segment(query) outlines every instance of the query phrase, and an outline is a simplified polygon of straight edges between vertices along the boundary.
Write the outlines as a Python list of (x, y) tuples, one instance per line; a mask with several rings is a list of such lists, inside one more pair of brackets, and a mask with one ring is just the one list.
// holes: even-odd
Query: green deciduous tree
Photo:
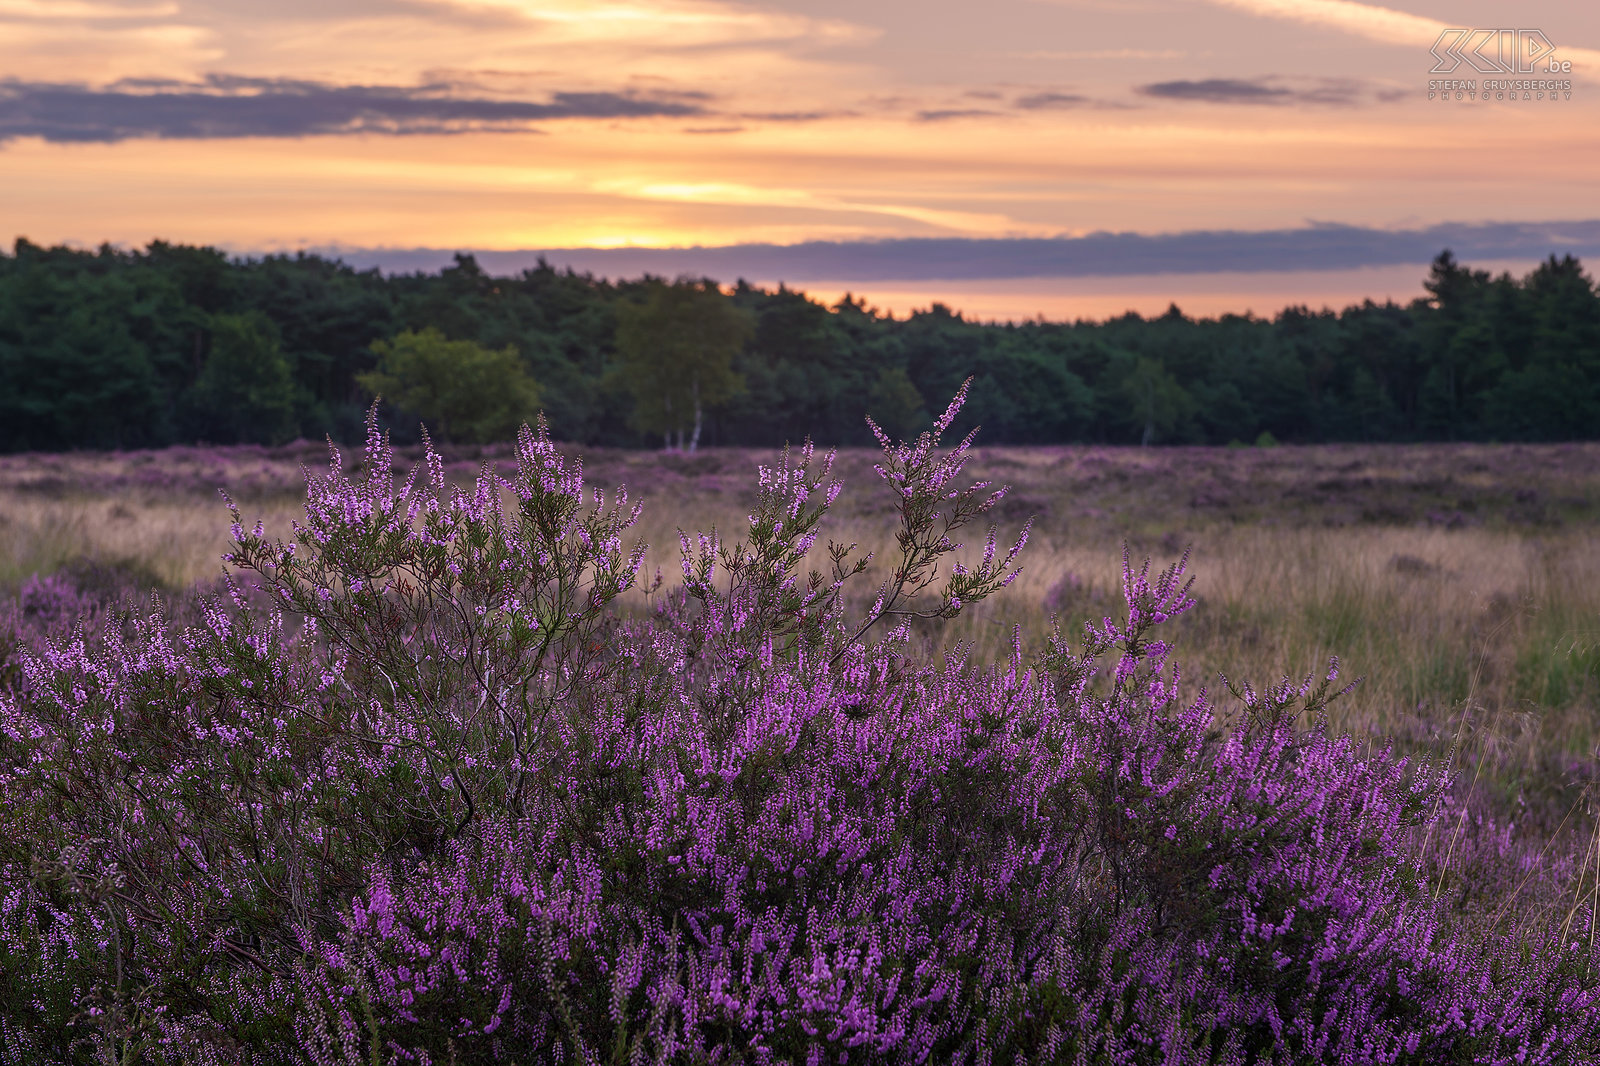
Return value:
[(296, 415), (298, 392), (290, 362), (283, 352), (273, 322), (256, 312), (244, 314), (220, 314), (211, 318), (209, 352), (195, 382), (183, 398), (187, 422), (202, 437), (217, 443), (252, 441), (279, 444), (294, 438), (299, 427)]
[(1195, 406), (1193, 398), (1156, 359), (1141, 356), (1131, 361), (1119, 377), (1116, 392), (1123, 405), (1122, 421), (1140, 432), (1140, 446), (1146, 446), (1171, 435), (1180, 425), (1194, 414)]
[(432, 327), (419, 331), (404, 331), (388, 341), (374, 341), (370, 347), (379, 360), (377, 369), (356, 378), (362, 387), (421, 418), (440, 439), (479, 443), (512, 437), (520, 425), (536, 413), (540, 392), (512, 346), (492, 350), (472, 341), (453, 341)]
[(882, 367), (868, 392), (868, 404), (875, 421), (896, 439), (912, 439), (931, 419), (925, 407), (924, 399), (902, 366)]
[(713, 281), (680, 280), (677, 284), (649, 283), (643, 300), (619, 305), (616, 347), (622, 359), (625, 384), (634, 401), (632, 424), (641, 432), (661, 434), (667, 447), (686, 447), (693, 453), (699, 442), (705, 410), (723, 404), (741, 389), (742, 381), (732, 368), (733, 358), (753, 335), (752, 319), (722, 294)]

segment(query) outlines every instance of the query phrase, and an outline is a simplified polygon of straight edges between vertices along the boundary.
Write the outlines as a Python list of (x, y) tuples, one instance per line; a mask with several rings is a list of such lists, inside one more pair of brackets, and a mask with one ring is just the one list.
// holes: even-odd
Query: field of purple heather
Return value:
[[(1339, 712), (1338, 726), (1448, 743), (1465, 729), (1478, 732), (1540, 794), (1592, 773), (1600, 717), (1600, 444), (1554, 445), (1348, 445), (1236, 449), (1059, 447), (973, 449), (968, 474), (1012, 489), (992, 514), (1006, 537), (1032, 517), (1032, 540), (1016, 585), (940, 630), (941, 641), (970, 640), (988, 658), (1008, 647), (1013, 623), (1036, 640), (1056, 615), (1069, 630), (1116, 607), (1121, 546), (1164, 564), (1191, 546), (1199, 606), (1175, 626), (1181, 655), (1195, 681), (1214, 684), (1219, 670), (1261, 678), (1305, 671), (1335, 653), (1364, 684)], [(99, 587), (157, 585), (171, 592), (217, 576), (230, 538), (221, 488), (278, 534), (303, 513), (304, 469), (326, 469), (327, 445), (303, 442), (275, 449), (252, 446), (0, 457), (0, 591), (14, 594), (31, 574), (92, 574)], [(624, 486), (645, 508), (635, 532), (650, 545), (645, 571), (679, 572), (678, 530), (741, 531), (754, 499), (756, 466), (777, 461), (776, 452), (709, 448), (695, 454), (589, 449), (581, 452), (587, 483), (605, 491)], [(876, 450), (841, 450), (835, 470), (844, 487), (821, 535), (883, 553), (892, 545), (896, 504), (873, 471)], [(445, 473), (455, 482), (470, 482), (486, 462), (504, 477), (516, 471), (512, 445), (444, 448)], [(396, 450), (394, 472), (401, 477), (421, 458), (416, 448)], [(360, 449), (348, 449), (342, 463), (353, 474), (361, 468)]]
[[(1384, 718), (1468, 701), (1508, 716), (1587, 720), (1595, 699), (1590, 643), (1600, 636), (1600, 445), (1442, 445), (1144, 449), (1093, 447), (975, 448), (967, 472), (1011, 490), (992, 515), (1004, 536), (1032, 517), (1032, 541), (1018, 585), (979, 611), (984, 624), (1019, 622), (1031, 635), (1043, 632), (1052, 613), (1073, 625), (1115, 597), (1120, 547), (1167, 561), (1192, 545), (1201, 606), (1185, 621), (1185, 659), (1263, 674), (1292, 671), (1331, 652), (1367, 678), (1364, 712)], [(218, 575), (230, 536), (220, 488), (278, 533), (303, 512), (304, 469), (326, 469), (326, 444), (303, 442), (283, 447), (177, 448), (148, 452), (0, 456), (0, 590), (14, 593), (29, 575), (92, 566), (172, 590)], [(776, 452), (707, 448), (695, 454), (589, 449), (581, 452), (587, 483), (605, 491), (624, 486), (645, 508), (637, 533), (651, 546), (646, 569), (678, 570), (678, 529), (739, 531), (754, 500), (756, 466), (777, 461)], [(822, 535), (882, 551), (894, 532), (895, 503), (873, 471), (877, 451), (841, 450), (835, 469), (844, 486)], [(486, 462), (504, 477), (515, 471), (511, 445), (444, 449), (445, 471), (454, 482), (469, 482)], [(420, 449), (398, 449), (394, 473), (402, 476), (421, 457)], [(345, 470), (360, 470), (359, 448), (343, 455)], [(981, 625), (958, 635), (983, 642)], [(1583, 750), (1589, 740), (1554, 731)]]
[[(983, 1043), (938, 1005), (988, 1003), (1009, 1039), (1036, 1049), (1040, 1061), (1094, 1061), (1097, 1053), (1178, 1062), (1340, 1061), (1354, 1036), (1334, 1020), (1342, 1010), (1384, 1037), (1348, 1062), (1569, 1061), (1574, 1049), (1596, 1050), (1600, 1034), (1561, 1021), (1564, 1011), (1596, 1009), (1594, 934), (1600, 907), (1600, 513), (1600, 445), (1501, 446), (1459, 445), (1134, 449), (1091, 447), (976, 448), (961, 478), (1011, 486), (1002, 501), (925, 560), (938, 576), (985, 574), (984, 525), (997, 523), (1001, 554), (1032, 521), (1016, 580), (985, 598), (983, 581), (951, 619), (909, 618), (896, 653), (866, 641), (858, 654), (842, 618), (871, 617), (883, 607), (874, 592), (907, 569), (895, 536), (906, 520), (900, 500), (873, 469), (886, 458), (875, 450), (842, 450), (831, 472), (844, 486), (812, 538), (802, 518), (821, 493), (794, 495), (794, 485), (758, 494), (757, 467), (780, 463), (774, 452), (709, 448), (694, 455), (590, 450), (582, 454), (585, 490), (626, 488), (644, 508), (636, 523), (585, 532), (565, 585), (597, 588), (591, 605), (579, 604), (556, 646), (576, 648), (555, 673), (529, 673), (595, 718), (552, 728), (550, 744), (572, 763), (553, 780), (568, 806), (536, 814), (502, 771), (485, 777), (473, 759), (527, 759), (522, 737), (546, 728), (516, 723), (514, 752), (479, 725), (485, 702), (447, 713), (431, 703), (465, 696), (427, 696), (438, 677), (398, 685), (391, 672), (419, 658), (388, 640), (402, 630), (461, 659), (472, 689), (534, 655), (540, 623), (517, 622), (523, 601), (485, 592), (476, 612), (495, 639), (459, 634), (419, 613), (384, 614), (416, 591), (404, 581), (373, 594), (350, 561), (376, 549), (352, 532), (373, 500), (359, 489), (374, 474), (359, 448), (344, 454), (337, 470), (352, 483), (325, 482), (313, 490), (318, 537), (303, 541), (300, 556), (276, 554), (269, 542), (307, 517), (305, 468), (321, 477), (329, 472), (326, 446), (299, 443), (281, 448), (176, 448), (159, 452), (0, 456), (0, 682), (18, 692), (41, 692), (60, 678), (154, 669), (148, 665), (94, 666), (58, 649), (49, 672), (20, 664), (45, 636), (63, 636), (79, 615), (129, 624), (158, 589), (171, 619), (219, 636), (168, 648), (159, 670), (182, 674), (184, 658), (285, 693), (306, 721), (355, 723), (338, 693), (374, 692), (369, 728), (408, 746), (378, 759), (370, 736), (344, 753), (330, 748), (315, 757), (354, 780), (424, 782), (433, 772), (444, 791), (420, 784), (426, 801), (401, 811), (367, 811), (407, 843), (338, 845), (379, 865), (361, 867), (331, 844), (286, 859), (255, 877), (263, 886), (282, 876), (303, 893), (320, 861), (343, 872), (368, 869), (364, 886), (333, 879), (317, 890), (355, 899), (324, 927), (297, 932), (297, 947), (248, 930), (316, 911), (300, 895), (253, 904), (248, 916), (218, 919), (199, 896), (182, 904), (216, 917), (219, 959), (314, 957), (322, 962), (293, 964), (322, 1014), (295, 1027), (300, 1049), (312, 1062), (341, 1062), (477, 1048), (461, 1061), (502, 1061), (490, 1036), (503, 1024), (529, 1040), (576, 1049), (620, 1047), (637, 1035), (646, 1058), (689, 1062), (722, 1039), (767, 1039), (795, 1054), (870, 1046), (893, 1056), (961, 1047), (959, 1058), (983, 1059)], [(396, 479), (416, 473), (466, 491), (448, 531), (429, 535), (451, 545), (518, 497), (555, 504), (574, 488), (570, 448), (531, 453), (509, 446), (446, 449), (429, 469), (420, 449), (401, 449), (380, 459)], [(304, 678), (281, 676), (272, 665), (242, 666), (229, 622), (203, 608), (198, 593), (218, 590), (224, 552), (238, 551), (237, 534), (256, 546), (238, 556), (249, 580), (267, 592), (238, 591), (233, 602), (248, 614), (262, 597), (282, 597), (315, 618), (336, 652)], [(715, 529), (731, 540), (748, 536), (752, 518), (774, 517), (792, 527), (769, 532), (778, 571), (825, 567), (829, 540), (877, 554), (835, 603), (785, 600), (770, 573), (739, 576), (718, 601), (715, 581), (694, 593), (695, 566), (705, 563), (695, 533)], [(971, 907), (991, 920), (1020, 921), (1012, 895), (1028, 883), (1068, 894), (1050, 905), (1088, 929), (1094, 952), (1021, 961), (986, 940), (999, 926), (926, 924), (920, 907)], [(131, 990), (97, 990), (126, 1032), (83, 1019), (84, 1049), (117, 1051), (160, 1046), (170, 1061), (223, 1061), (170, 1048), (207, 1046), (210, 1021), (160, 1022)], [(121, 972), (123, 945), (148, 934), (158, 954), (182, 950), (164, 929), (184, 911), (138, 917), (122, 897), (62, 861), (51, 890), (91, 898), (109, 917), (89, 922)], [(844, 743), (866, 696), (825, 700), (801, 714), (804, 693), (841, 685), (886, 698), (908, 685), (881, 722), (863, 710), (881, 766)], [(609, 982), (613, 1004), (526, 990), (515, 970), (535, 943), (547, 969), (572, 980)], [(900, 881), (924, 859), (890, 851), (920, 832), (977, 849), (931, 878), (919, 896)], [(672, 712), (625, 752), (593, 729), (642, 729), (625, 709), (628, 670)], [(649, 901), (612, 899), (606, 854), (635, 831), (648, 838), (626, 873), (659, 893)], [(272, 983), (289, 973), (261, 962), (260, 980), (228, 977), (204, 995), (232, 1003), (275, 1003)], [(621, 774), (632, 760), (665, 759), (666, 776), (641, 776), (634, 793), (571, 776), (585, 759)], [(602, 579), (637, 537), (648, 544), (640, 566), (645, 585), (659, 568), (664, 591), (611, 588)], [(495, 901), (545, 866), (559, 870), (545, 887), (550, 910), (501, 914)], [(876, 807), (881, 798), (855, 774), (908, 775), (907, 795), (929, 788), (933, 806)], [(574, 866), (505, 835), (540, 819), (558, 837), (581, 820), (584, 834), (562, 843)], [(285, 711), (259, 765), (303, 768), (294, 715)], [(794, 924), (800, 900), (830, 932), (798, 954), (770, 954), (760, 937), (811, 936)], [(63, 704), (34, 718), (12, 711), (9, 743), (39, 743), (70, 717)], [(835, 842), (814, 857), (789, 828), (797, 808), (830, 810), (816, 831)], [(862, 916), (898, 893), (907, 893), (902, 925), (885, 924), (882, 939), (863, 933)], [(1344, 698), (1324, 703), (1301, 677), (1322, 678), (1332, 656), (1339, 660), (1337, 689), (1358, 676), (1362, 682)], [(473, 977), (443, 978), (429, 936), (472, 958)], [(442, 589), (471, 588), (473, 565), (492, 570), (481, 546), (465, 552)], [(1253, 1034), (1239, 1045), (1189, 1032), (1203, 1007), (1214, 1024)], [(717, 882), (733, 853), (762, 872), (750, 889)], [(1029, 997), (1047, 980), (1085, 1004), (1078, 1013)], [(434, 1031), (410, 1009), (413, 997), (464, 1019)], [(815, 638), (834, 658), (808, 659), (804, 634), (824, 617), (841, 636)], [(553, 678), (583, 673), (612, 656), (628, 665), (566, 690)], [(189, 723), (208, 739), (257, 728), (211, 720), (219, 708)], [(1188, 551), (1189, 594), (1153, 575)], [(909, 480), (933, 505), (954, 506), (926, 469)], [(972, 772), (958, 781), (918, 761), (936, 750)], [(1010, 825), (1009, 803), (1032, 811), (1003, 842), (977, 827)], [(939, 796), (969, 793), (983, 809), (944, 814)], [(975, 669), (998, 663), (998, 674), (967, 675), (945, 654), (960, 645)], [(899, 763), (886, 753), (926, 731), (929, 747)], [(250, 701), (225, 683), (206, 681), (202, 700)], [(250, 824), (218, 849), (258, 847), (262, 827)], [(505, 570), (545, 556), (513, 545), (496, 565)], [(0, 928), (0, 965), (25, 942), (24, 934)], [(756, 715), (746, 727), (718, 724), (725, 705)], [(441, 932), (427, 915), (440, 906), (466, 924)], [(361, 654), (391, 664), (380, 682), (362, 673)], [(1184, 863), (1210, 870), (1210, 889), (1184, 881)], [(819, 862), (838, 865), (838, 886), (817, 888)], [(485, 465), (505, 481), (498, 490), (472, 489)], [(246, 526), (234, 533), (219, 488), (235, 500)], [(642, 915), (675, 899), (671, 929)], [(775, 685), (753, 694), (745, 669), (750, 662)], [(818, 744), (815, 765), (791, 764), (785, 755)], [(902, 1002), (880, 982), (903, 980), (919, 991)], [(1040, 855), (1071, 852), (1070, 868), (1040, 867)], [(423, 840), (428, 819), (437, 819), (450, 846)], [(705, 788), (703, 810), (674, 796), (684, 788)], [(434, 541), (395, 534), (421, 560)], [(848, 895), (886, 875), (895, 887), (871, 889), (889, 896)], [(382, 1056), (361, 1041), (391, 1025)], [(772, 780), (769, 793), (744, 781), (750, 766)], [(1204, 687), (1215, 711), (1184, 712)], [(216, 888), (224, 900), (246, 892), (247, 878)], [(0, 1025), (0, 1051), (28, 1046)], [(787, 740), (769, 751), (757, 734), (768, 727)], [(147, 908), (159, 885), (124, 894)], [(1315, 945), (1295, 920), (1296, 908), (1311, 918)], [(685, 770), (668, 749), (686, 753), (702, 770)], [(59, 898), (51, 920), (66, 923), (71, 908)], [(431, 871), (427, 883), (405, 881), (407, 869)], [(1156, 561), (1148, 582), (1136, 573), (1145, 556)], [(1058, 801), (1073, 809), (1063, 820), (1046, 817)], [(267, 540), (254, 542), (248, 526), (260, 518)], [(11, 869), (45, 868), (17, 853)], [(589, 611), (613, 600), (611, 622)], [(386, 857), (413, 848), (412, 867)], [(1084, 672), (1097, 654), (1106, 660), (1094, 678)], [(306, 555), (343, 561), (317, 570)], [(692, 939), (675, 924), (685, 914), (694, 924)], [(1304, 898), (1285, 905), (1274, 885)], [(395, 569), (434, 574), (422, 561)], [(445, 734), (456, 747), (433, 760)], [(709, 765), (746, 766), (717, 777)], [(748, 838), (729, 828), (749, 816)], [(1157, 991), (1124, 1001), (1142, 983)], [(955, 960), (982, 956), (976, 971)], [(1071, 646), (1051, 640), (1053, 622)], [(532, 469), (552, 471), (540, 487)], [(1561, 1000), (1544, 1004), (1533, 987)], [(1062, 826), (1092, 826), (1076, 837)], [(931, 969), (911, 965), (922, 951)], [(339, 659), (341, 640), (356, 659)], [(693, 900), (721, 899), (707, 911)], [(1135, 573), (1123, 569), (1124, 544)], [(1143, 635), (1159, 623), (1159, 641)], [(672, 593), (688, 574), (690, 589)]]
[[(1364, 684), (1339, 712), (1336, 725), (1449, 745), (1465, 729), (1493, 747), (1540, 795), (1592, 774), (1600, 719), (1600, 444), (1557, 445), (1346, 445), (1235, 449), (1078, 447), (974, 448), (967, 473), (1012, 489), (993, 514), (1004, 537), (1032, 518), (1032, 540), (1016, 585), (940, 630), (941, 641), (970, 640), (988, 658), (1008, 647), (1013, 623), (1031, 640), (1044, 636), (1054, 615), (1070, 629), (1117, 606), (1120, 547), (1164, 564), (1191, 546), (1199, 606), (1174, 627), (1193, 680), (1214, 685), (1218, 670), (1261, 678), (1305, 671), (1335, 653)], [(218, 575), (230, 537), (221, 488), (278, 534), (303, 512), (304, 469), (326, 469), (327, 445), (302, 441), (277, 449), (248, 446), (0, 457), (0, 591), (14, 594), (31, 574), (82, 573), (102, 589), (158, 585), (171, 593)], [(754, 499), (756, 466), (778, 460), (774, 451), (708, 448), (695, 454), (589, 449), (581, 452), (587, 483), (605, 491), (624, 486), (645, 508), (635, 532), (650, 545), (645, 571), (679, 572), (678, 530), (741, 531)], [(872, 469), (881, 456), (872, 449), (845, 449), (834, 468), (844, 487), (820, 538), (859, 543), (882, 556), (892, 544), (896, 505)], [(445, 473), (455, 482), (468, 483), (486, 463), (505, 477), (516, 471), (512, 445), (444, 448)], [(396, 450), (394, 473), (402, 477), (422, 455), (414, 448)], [(360, 449), (342, 455), (346, 471), (360, 470)]]

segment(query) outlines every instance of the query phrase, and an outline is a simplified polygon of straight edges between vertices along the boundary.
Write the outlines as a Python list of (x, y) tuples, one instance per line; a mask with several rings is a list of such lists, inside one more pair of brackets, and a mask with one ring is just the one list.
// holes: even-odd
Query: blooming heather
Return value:
[[(1421, 843), (1450, 811), (1443, 772), (1318, 729), (1339, 675), (1236, 692), (1245, 712), (1225, 730), (1206, 697), (1180, 702), (1180, 670), (1158, 628), (1193, 605), (1184, 558), (1161, 572), (1123, 562), (1124, 612), (991, 664), (914, 654), (913, 623), (954, 616), (1012, 581), (1027, 533), (1002, 551), (992, 529), (975, 566), (953, 562), (961, 530), (993, 509), (1005, 490), (956, 486), (972, 439), (939, 451), (965, 392), (918, 442), (884, 444), (878, 472), (896, 499), (901, 532), (863, 612), (842, 592), (871, 560), (819, 536), (839, 486), (809, 445), (759, 473), (756, 504), (741, 534), (683, 535), (681, 582), (643, 615), (617, 603), (637, 579), (644, 547), (623, 542), (640, 509), (592, 491), (540, 428), (521, 433), (514, 477), (486, 468), (470, 487), (452, 486), (436, 453), (396, 485), (388, 443), (371, 423), (361, 479), (348, 477), (340, 456), (309, 482), (305, 520), (282, 542), (234, 517), (233, 576), (196, 624), (180, 628), (157, 612), (125, 625), (54, 630), (20, 658), (20, 677), (0, 697), (0, 1062), (349, 1064), (478, 1062), (685, 1063), (1574, 1063), (1600, 1058), (1600, 1000), (1584, 915), (1506, 936), (1449, 908), (1432, 887), (1438, 863)], [(1491, 842), (1460, 849), (1482, 868), (1511, 847)]]

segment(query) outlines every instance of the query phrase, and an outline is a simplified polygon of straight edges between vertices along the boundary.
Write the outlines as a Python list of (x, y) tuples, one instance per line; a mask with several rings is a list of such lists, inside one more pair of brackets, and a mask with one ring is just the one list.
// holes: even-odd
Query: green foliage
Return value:
[(924, 405), (923, 399), (903, 367), (894, 366), (881, 369), (869, 392), (871, 410), (882, 413), (878, 420), (889, 435), (898, 438), (912, 438), (930, 419)]
[[(514, 277), (490, 276), (467, 254), (439, 273), (386, 276), (307, 254), (235, 260), (216, 250), (155, 242), (143, 251), (48, 249), (18, 240), (13, 256), (0, 254), (0, 450), (155, 446), (195, 439), (274, 441), (297, 435), (357, 441), (375, 379), (397, 407), (408, 384), (380, 366), (375, 340), (430, 331), (512, 359), (475, 355), (469, 362), (490, 382), (476, 398), (472, 374), (445, 374), (453, 399), (423, 417), (462, 441), (503, 436), (533, 409), (526, 390), (499, 386), (531, 378), (557, 438), (595, 445), (776, 445), (808, 436), (827, 444), (870, 445), (862, 416), (872, 412), (893, 432), (912, 433), (930, 421), (923, 400), (972, 379), (969, 401), (951, 429), (962, 434), (981, 424), (989, 443), (1223, 444), (1267, 434), (1280, 441), (1568, 440), (1600, 435), (1600, 294), (1576, 258), (1552, 256), (1523, 278), (1471, 269), (1445, 251), (1431, 264), (1423, 299), (1326, 310), (1290, 307), (1271, 319), (1234, 315), (1195, 320), (1174, 308), (1154, 319), (1131, 313), (1103, 322), (982, 325), (941, 304), (896, 320), (849, 296), (830, 307), (786, 287), (766, 291), (741, 282), (727, 293), (705, 279), (607, 281), (541, 264)], [(397, 413), (391, 429), (398, 444), (415, 441), (417, 408)], [(416, 384), (407, 394), (426, 407), (434, 391)], [(286, 417), (280, 358), (294, 388)], [(242, 316), (259, 341), (221, 323)], [(277, 352), (252, 361), (229, 349)]]
[(630, 423), (642, 432), (676, 438), (677, 447), (683, 448), (687, 429), (689, 451), (697, 446), (706, 409), (720, 406), (740, 390), (742, 382), (733, 369), (733, 359), (755, 332), (749, 317), (723, 297), (713, 281), (648, 284), (643, 302), (625, 302), (618, 307), (617, 350), (623, 361), (624, 382), (634, 402)]
[(1145, 445), (1172, 438), (1175, 433), (1194, 412), (1194, 401), (1169, 370), (1152, 358), (1139, 356), (1118, 375), (1114, 393), (1124, 417), (1140, 434), (1140, 444)]
[(155, 273), (109, 269), (103, 257), (39, 247), (19, 239), (13, 259), (0, 258), (0, 448), (52, 450), (73, 447), (132, 447), (163, 442), (172, 431), (166, 399), (200, 320), (170, 279)]
[(184, 397), (185, 421), (200, 438), (221, 444), (255, 440), (278, 445), (295, 437), (298, 428), (297, 409), (298, 392), (289, 360), (284, 354), (273, 323), (260, 313), (222, 314), (211, 319), (210, 350), (200, 374)]
[(389, 341), (374, 341), (370, 347), (380, 360), (377, 370), (356, 376), (361, 387), (388, 398), (400, 408), (417, 415), (432, 426), (439, 439), (479, 443), (510, 438), (538, 407), (540, 390), (524, 368), (514, 348), (488, 349), (473, 341), (453, 341), (432, 327), (417, 332), (406, 330)]

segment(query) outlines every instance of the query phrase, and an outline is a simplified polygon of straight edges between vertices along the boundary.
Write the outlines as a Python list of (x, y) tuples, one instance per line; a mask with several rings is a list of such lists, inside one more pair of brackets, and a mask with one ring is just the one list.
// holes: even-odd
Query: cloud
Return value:
[(178, 4), (170, 1), (148, 4), (128, 4), (97, 2), (90, 0), (0, 0), (0, 18), (15, 18), (53, 20), (164, 18), (179, 14)]
[(601, 92), (554, 92), (544, 102), (452, 95), (454, 87), (443, 83), (411, 87), (325, 84), (320, 82), (213, 75), (198, 84), (152, 79), (128, 80), (97, 90), (80, 85), (0, 80), (0, 143), (25, 136), (60, 143), (108, 143), (137, 138), (200, 139), (255, 137), (294, 137), (362, 133), (407, 134), (482, 131), (527, 131), (533, 123), (555, 120), (693, 116), (703, 114), (702, 94), (649, 94)]
[[(1441, 33), (1460, 25), (1354, 0), (1210, 0), (1214, 4), (1262, 16), (1281, 19), (1338, 30), (1384, 44), (1425, 50), (1438, 41)], [(1557, 41), (1557, 57), (1573, 61), (1575, 70), (1586, 66), (1591, 77), (1600, 63), (1600, 51), (1586, 48), (1567, 48)]]
[(790, 111), (740, 113), (738, 117), (744, 120), (789, 123), (801, 123), (821, 121), (829, 119), (854, 116), (856, 112), (846, 111), (810, 110), (812, 111)]
[[(1397, 231), (1317, 222), (1297, 229), (1262, 231), (1192, 231), (1169, 234), (1099, 233), (1067, 238), (926, 238), (680, 248), (581, 248), (478, 252), (479, 262), (492, 273), (513, 274), (545, 260), (559, 267), (614, 277), (694, 275), (723, 279), (869, 281), (939, 281), (1029, 278), (1075, 278), (1240, 272), (1330, 270), (1426, 263), (1447, 246), (1463, 261), (1539, 259), (1553, 253), (1600, 258), (1600, 218), (1572, 222), (1449, 224)], [(450, 262), (453, 249), (347, 249), (328, 250), (354, 266), (398, 272), (435, 269)]]
[(1417, 42), (1430, 43), (1448, 24), (1406, 12), (1349, 0), (1211, 0), (1216, 4), (1256, 14), (1338, 29), (1374, 40), (1398, 44)]
[(1081, 95), (1055, 92), (1041, 92), (1021, 97), (1015, 101), (1015, 107), (1028, 110), (1042, 110), (1065, 109), (1085, 106), (1091, 103), (1090, 99)]
[(992, 110), (982, 109), (948, 108), (944, 109), (921, 110), (916, 113), (916, 120), (923, 122), (937, 122), (965, 118), (993, 117), (999, 113)]
[(1182, 80), (1149, 84), (1137, 87), (1139, 93), (1157, 98), (1226, 103), (1276, 104), (1287, 103), (1293, 94), (1289, 90), (1236, 79), (1207, 79), (1203, 80)]
[(1012, 53), (1015, 58), (1048, 60), (1175, 59), (1184, 58), (1189, 52), (1176, 49), (1155, 49), (1118, 48), (1112, 49), (1077, 50), (1041, 50), (1023, 51)]
[(763, 10), (761, 6), (713, 0), (474, 0), (412, 0), (417, 7), (430, 9), (441, 17), (473, 23), (488, 15), (507, 28), (522, 24), (537, 27), (541, 35), (565, 43), (585, 41), (648, 43), (673, 49), (698, 49), (752, 45), (799, 44), (806, 47), (860, 45), (877, 39), (883, 31), (865, 25), (799, 13)]
[[(1291, 86), (1282, 85), (1282, 79), (1268, 77), (1245, 80), (1226, 78), (1168, 81), (1137, 86), (1135, 91), (1142, 95), (1160, 99), (1228, 104), (1279, 106), (1301, 104), (1336, 106), (1354, 106), (1365, 101), (1366, 87), (1351, 79), (1328, 79)], [(1375, 99), (1388, 102), (1398, 98), (1394, 92), (1380, 91), (1373, 94)]]

